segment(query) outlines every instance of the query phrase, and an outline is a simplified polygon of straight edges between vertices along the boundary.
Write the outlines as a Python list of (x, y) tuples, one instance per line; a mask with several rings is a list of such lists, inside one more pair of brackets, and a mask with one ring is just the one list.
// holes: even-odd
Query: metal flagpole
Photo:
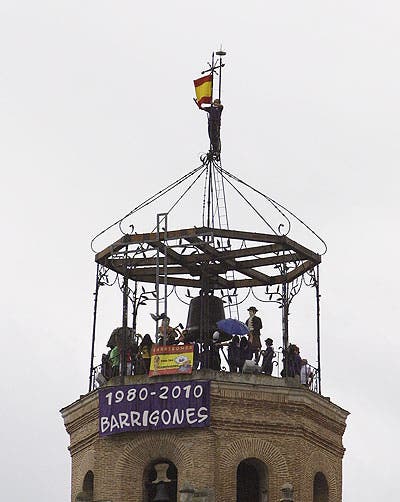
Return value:
[(316, 299), (317, 321), (317, 355), (318, 377), (318, 391), (320, 395), (322, 393), (321, 386), (321, 364), (320, 341), (320, 301), (319, 278), (319, 265), (317, 265), (316, 270)]
[(226, 52), (222, 50), (222, 46), (219, 51), (216, 52), (216, 54), (220, 57), (219, 61), (219, 65), (218, 67), (220, 71), (219, 76), (219, 99), (221, 99), (221, 93), (222, 75), (222, 67), (224, 66), (222, 63), (222, 57), (226, 55)]
[(93, 323), (92, 332), (91, 356), (91, 362), (89, 380), (89, 393), (93, 389), (94, 383), (93, 375), (94, 365), (94, 358), (95, 336), (96, 330), (97, 312), (98, 296), (100, 284), (100, 280), (99, 273), (100, 267), (97, 263), (96, 278), (96, 284), (94, 296), (95, 296), (94, 301)]

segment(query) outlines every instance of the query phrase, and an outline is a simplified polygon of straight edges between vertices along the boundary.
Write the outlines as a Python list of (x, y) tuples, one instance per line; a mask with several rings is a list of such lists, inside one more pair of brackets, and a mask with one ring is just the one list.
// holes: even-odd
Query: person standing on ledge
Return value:
[(198, 105), (199, 109), (208, 112), (208, 132), (212, 150), (213, 153), (218, 157), (220, 153), (221, 149), (220, 133), (221, 119), (221, 115), (223, 110), (223, 106), (219, 99), (215, 99), (210, 107), (202, 107), (202, 105)]
[(257, 310), (254, 306), (248, 307), (249, 317), (246, 321), (246, 325), (249, 330), (249, 344), (255, 357), (257, 365), (260, 358), (261, 342), (260, 338), (261, 334), (260, 331), (262, 328), (262, 322), (260, 318), (255, 315)]
[(266, 374), (267, 375), (271, 376), (273, 369), (273, 359), (275, 355), (274, 349), (273, 346), (273, 341), (270, 337), (265, 340), (266, 345), (266, 349), (260, 352), (263, 356), (262, 368), (262, 372)]

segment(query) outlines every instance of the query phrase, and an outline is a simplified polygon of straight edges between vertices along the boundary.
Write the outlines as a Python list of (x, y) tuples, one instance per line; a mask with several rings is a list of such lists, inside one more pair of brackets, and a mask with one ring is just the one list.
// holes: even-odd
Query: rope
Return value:
[(198, 167), (172, 183), (158, 192), (154, 194), (141, 203), (128, 213), (124, 216), (107, 227), (96, 235), (91, 241), (91, 248), (93, 252), (96, 252), (93, 246), (96, 239), (98, 239), (102, 235), (115, 226), (119, 225), (121, 233), (125, 234), (121, 228), (121, 223), (127, 218), (133, 214), (137, 212), (143, 208), (154, 202), (158, 199), (193, 175), (201, 169), (205, 167), (203, 163), (202, 165)]
[(279, 208), (283, 209), (285, 211), (289, 214), (312, 233), (324, 246), (324, 251), (320, 254), (324, 255), (327, 251), (327, 245), (325, 241), (314, 231), (302, 220), (294, 213), (287, 208), (270, 197), (264, 194), (247, 183), (233, 175), (227, 171), (220, 167), (221, 171), (222, 172), (233, 179), (244, 185), (263, 197), (271, 203), (282, 215), (288, 222), (289, 226), (289, 230), (285, 235), (289, 233), (291, 226), (290, 221), (286, 215)]

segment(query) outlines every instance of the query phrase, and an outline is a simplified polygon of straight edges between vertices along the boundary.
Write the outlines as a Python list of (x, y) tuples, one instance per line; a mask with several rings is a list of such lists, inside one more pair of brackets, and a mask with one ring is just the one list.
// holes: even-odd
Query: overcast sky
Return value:
[[(89, 242), (92, 236), (162, 187), (199, 165), (199, 155), (207, 149), (206, 117), (193, 106), (193, 81), (222, 42), (227, 53), (223, 88), (223, 167), (289, 207), (325, 238), (329, 248), (321, 267), (323, 393), (351, 413), (344, 438), (343, 495), (344, 502), (392, 500), (398, 473), (399, 426), (398, 373), (400, 344), (397, 329), (398, 295), (398, 175), (400, 125), (399, 2), (363, 0), (315, 1), (311, 0), (190, 2), (177, 0), (146, 2), (91, 0), (0, 0), (0, 146), (1, 264), (2, 404), (0, 410), (0, 462), (3, 499), (21, 501), (68, 501), (70, 489), (69, 441), (58, 410), (77, 399), (88, 387), (95, 265)], [(97, 358), (112, 327), (120, 324), (120, 305), (100, 300)], [(253, 224), (232, 212), (231, 227)], [(201, 201), (192, 201), (187, 215), (199, 216)], [(291, 333), (309, 347), (307, 332)], [(263, 312), (265, 335), (276, 335), (268, 330), (268, 312)], [(298, 307), (292, 317), (305, 315)]]

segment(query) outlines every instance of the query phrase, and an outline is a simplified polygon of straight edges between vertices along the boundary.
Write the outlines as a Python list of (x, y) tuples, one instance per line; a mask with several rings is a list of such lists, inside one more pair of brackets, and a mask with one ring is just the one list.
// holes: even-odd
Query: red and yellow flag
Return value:
[(194, 80), (194, 83), (198, 107), (205, 103), (206, 104), (210, 104), (212, 95), (212, 74), (205, 76), (198, 79)]

